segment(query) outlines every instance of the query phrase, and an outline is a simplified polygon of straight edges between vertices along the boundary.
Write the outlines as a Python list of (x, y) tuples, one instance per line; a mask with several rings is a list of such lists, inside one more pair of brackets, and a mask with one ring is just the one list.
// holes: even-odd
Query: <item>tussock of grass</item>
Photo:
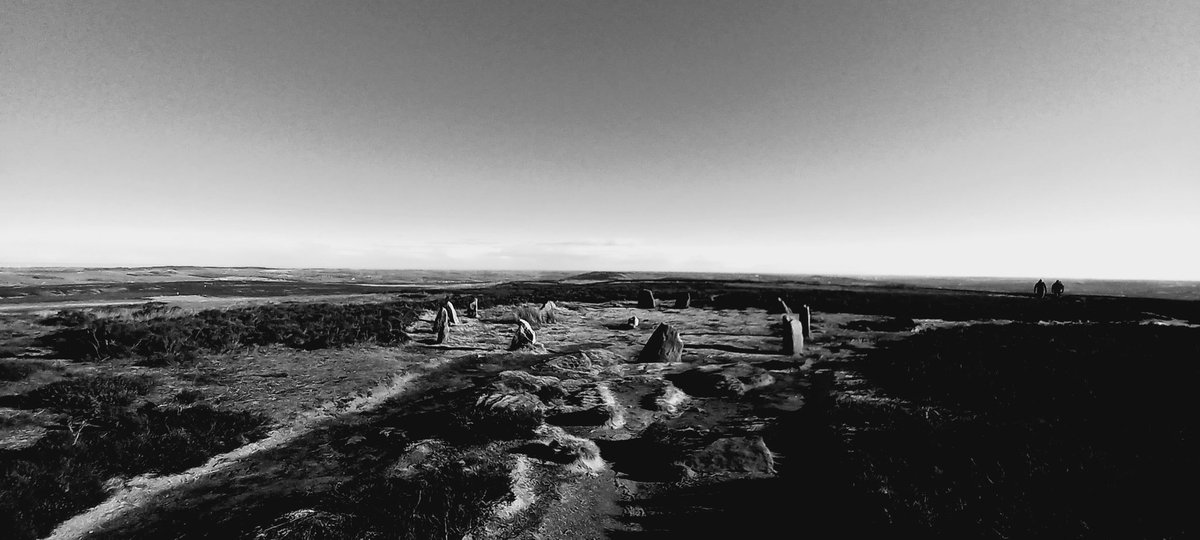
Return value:
[(45, 365), (37, 362), (33, 362), (13, 360), (0, 360), (0, 381), (19, 381), (24, 379), (37, 372), (44, 371), (48, 369)]

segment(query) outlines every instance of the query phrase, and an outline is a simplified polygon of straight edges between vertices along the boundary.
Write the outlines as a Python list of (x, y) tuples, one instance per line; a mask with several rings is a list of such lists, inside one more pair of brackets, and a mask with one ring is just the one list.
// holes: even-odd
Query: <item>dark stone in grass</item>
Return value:
[(638, 294), (638, 302), (637, 307), (643, 309), (652, 309), (656, 307), (656, 303), (654, 295), (652, 291), (648, 289), (641, 289)]
[(679, 294), (676, 299), (675, 308), (678, 309), (685, 309), (690, 308), (691, 297), (690, 293), (685, 292)]

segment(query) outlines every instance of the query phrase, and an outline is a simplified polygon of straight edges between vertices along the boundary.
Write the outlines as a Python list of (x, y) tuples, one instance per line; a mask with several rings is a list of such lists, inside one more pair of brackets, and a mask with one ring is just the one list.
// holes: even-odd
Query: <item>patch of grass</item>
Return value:
[(149, 404), (134, 409), (126, 406), (148, 389), (143, 381), (130, 378), (99, 377), (53, 384), (23, 396), (23, 401), (70, 412), (71, 417), (64, 429), (52, 432), (30, 448), (16, 451), (0, 451), (0, 537), (18, 539), (44, 537), (61, 521), (105, 499), (104, 482), (115, 476), (132, 476), (149, 472), (164, 474), (176, 472), (201, 464), (211, 456), (237, 447), (264, 435), (268, 419), (262, 415), (218, 410), (204, 405), (189, 407), (159, 407)]
[(514, 321), (519, 320), (523, 320), (529, 323), (532, 328), (539, 329), (542, 323), (542, 317), (539, 311), (536, 307), (529, 305), (521, 305), (516, 307), (513, 315)]
[(120, 375), (84, 377), (51, 383), (19, 396), (15, 400), (20, 408), (46, 408), (61, 411), (70, 411), (88, 413), (95, 415), (99, 414), (108, 407), (129, 405), (152, 389), (154, 384), (150, 378)]
[(48, 370), (47, 366), (37, 362), (26, 362), (20, 361), (9, 360), (5, 361), (0, 361), (0, 381), (18, 381), (23, 380), (33, 374), (38, 372)]
[(41, 338), (42, 344), (53, 348), (66, 358), (98, 360), (134, 356), (144, 357), (150, 364), (191, 362), (199, 353), (231, 351), (245, 346), (279, 344), (299, 349), (311, 350), (363, 343), (395, 344), (410, 340), (403, 328), (417, 319), (417, 311), (407, 303), (389, 302), (372, 304), (346, 304), (310, 303), (270, 305), (224, 310), (208, 310), (187, 316), (160, 316), (148, 319), (125, 319), (63, 316), (64, 323), (75, 323), (70, 327)]
[(490, 516), (490, 511), (498, 503), (511, 496), (506, 461), (501, 459), (469, 459), (461, 463), (453, 461), (412, 479), (382, 477), (354, 484), (345, 491), (332, 494), (324, 504), (333, 510), (359, 516), (365, 529), (382, 534), (384, 538), (417, 539), (440, 538), (461, 538), (475, 530)]
[(887, 345), (859, 364), (866, 376), (886, 393), (908, 401), (839, 401), (829, 422), (851, 428), (840, 453), (849, 461), (850, 481), (869, 502), (863, 513), (879, 517), (893, 533), (928, 538), (1128, 537), (1133, 538), (1185, 537), (1192, 526), (1186, 498), (1177, 497), (1200, 481), (1198, 425), (1191, 402), (1191, 388), (1200, 370), (1192, 359), (1200, 357), (1200, 332), (1194, 329), (1118, 324), (1053, 325), (1011, 324), (933, 330)]

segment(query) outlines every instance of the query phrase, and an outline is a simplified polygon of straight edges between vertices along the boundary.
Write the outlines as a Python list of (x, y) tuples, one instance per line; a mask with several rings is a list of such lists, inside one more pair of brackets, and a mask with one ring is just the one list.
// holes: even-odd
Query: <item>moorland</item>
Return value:
[[(903, 535), (931, 538), (1180, 538), (1195, 535), (1188, 490), (1198, 482), (1197, 416), (1189, 406), (1200, 350), (1200, 283), (1068, 281), (1064, 297), (1036, 298), (1030, 280), (626, 273), (349, 271), (165, 267), (122, 269), (0, 269), (0, 536), (11, 538), (631, 538), (766, 535), (782, 529), (817, 537)], [(785, 307), (811, 309), (811, 333), (798, 353), (784, 354)], [(679, 331), (683, 353), (667, 362), (639, 354), (660, 324)], [(518, 313), (528, 313), (536, 344), (511, 348)], [(457, 307), (458, 321), (440, 341), (433, 325), (447, 302)], [(654, 291), (655, 303), (638, 307), (642, 290)]]

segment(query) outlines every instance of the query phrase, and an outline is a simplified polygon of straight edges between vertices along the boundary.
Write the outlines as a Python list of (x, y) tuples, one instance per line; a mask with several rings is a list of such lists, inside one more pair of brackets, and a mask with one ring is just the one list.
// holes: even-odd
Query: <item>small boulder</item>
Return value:
[(627, 322), (627, 326), (631, 329), (637, 329), (640, 324), (640, 319), (636, 316), (631, 316)]
[(662, 323), (655, 330), (638, 357), (639, 362), (679, 362), (684, 346), (679, 332), (668, 324)]
[(466, 317), (473, 318), (478, 318), (478, 313), (479, 307), (477, 298), (473, 298), (467, 308), (465, 313)]
[(653, 309), (656, 307), (656, 303), (654, 295), (652, 291), (648, 289), (641, 289), (638, 294), (638, 302), (637, 307), (641, 309)]

